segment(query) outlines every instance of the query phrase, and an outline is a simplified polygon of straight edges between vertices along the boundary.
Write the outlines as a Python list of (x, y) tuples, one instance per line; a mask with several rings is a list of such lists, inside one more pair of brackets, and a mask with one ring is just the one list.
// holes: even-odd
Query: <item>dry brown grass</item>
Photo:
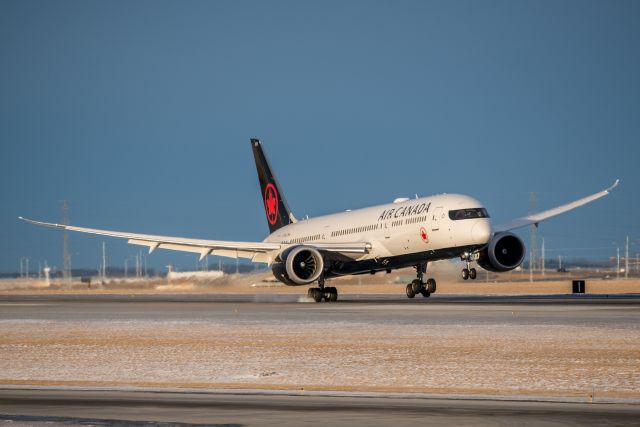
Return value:
[[(76, 283), (69, 289), (62, 289), (58, 284), (48, 288), (40, 286), (32, 286), (27, 283), (16, 285), (14, 281), (0, 281), (0, 295), (63, 294), (150, 294), (177, 293), (196, 294), (200, 293), (239, 294), (291, 294), (306, 295), (307, 286), (286, 286), (278, 282), (274, 282), (270, 272), (265, 273), (227, 276), (223, 279), (207, 282), (176, 281), (169, 283), (164, 279), (151, 279), (128, 283), (115, 280), (103, 286), (94, 285), (90, 288), (84, 284)], [(506, 281), (509, 277), (503, 276), (500, 281), (487, 281), (480, 279), (473, 281), (461, 281), (446, 275), (442, 279), (435, 275), (438, 286), (438, 294), (501, 295), (516, 295), (567, 294), (571, 293), (571, 278), (551, 280), (521, 281)], [(388, 276), (383, 275), (340, 278), (331, 280), (330, 284), (337, 287), (342, 294), (404, 294), (405, 283), (411, 279), (413, 272), (408, 270)], [(640, 293), (640, 279), (634, 278), (627, 280), (605, 280), (598, 278), (591, 279), (586, 278), (586, 294), (611, 294)]]

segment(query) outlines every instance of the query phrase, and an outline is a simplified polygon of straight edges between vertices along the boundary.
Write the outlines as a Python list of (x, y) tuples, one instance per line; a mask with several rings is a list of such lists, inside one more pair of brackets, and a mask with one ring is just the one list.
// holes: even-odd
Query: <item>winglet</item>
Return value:
[(50, 223), (43, 222), (30, 219), (20, 216), (19, 215), (18, 219), (32, 224), (42, 226), (56, 228), (63, 228), (63, 230), (66, 226), (65, 225)]
[(608, 193), (612, 191), (615, 187), (617, 187), (620, 181), (620, 179), (616, 179), (616, 180), (613, 185), (606, 189), (605, 191)]

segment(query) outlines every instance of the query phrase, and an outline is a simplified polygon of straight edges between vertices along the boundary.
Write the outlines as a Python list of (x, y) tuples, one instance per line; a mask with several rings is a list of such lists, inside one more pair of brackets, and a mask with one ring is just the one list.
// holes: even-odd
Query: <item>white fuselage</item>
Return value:
[(347, 243), (362, 242), (370, 243), (371, 249), (367, 254), (352, 254), (353, 261), (396, 257), (410, 254), (436, 252), (443, 249), (449, 249), (475, 247), (486, 245), (491, 238), (491, 224), (489, 218), (474, 218), (455, 220), (450, 218), (448, 211), (483, 207), (478, 201), (468, 196), (455, 194), (444, 194), (407, 200), (308, 219), (284, 226), (267, 237), (264, 242), (292, 244), (321, 243), (326, 241)]

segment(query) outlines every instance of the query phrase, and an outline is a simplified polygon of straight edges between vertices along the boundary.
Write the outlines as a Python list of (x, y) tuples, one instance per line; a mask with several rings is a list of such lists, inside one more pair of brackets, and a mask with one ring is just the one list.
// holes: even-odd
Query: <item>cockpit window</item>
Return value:
[(478, 218), (488, 218), (489, 214), (485, 208), (474, 208), (470, 209), (450, 210), (449, 213), (449, 218), (452, 220), (458, 220)]

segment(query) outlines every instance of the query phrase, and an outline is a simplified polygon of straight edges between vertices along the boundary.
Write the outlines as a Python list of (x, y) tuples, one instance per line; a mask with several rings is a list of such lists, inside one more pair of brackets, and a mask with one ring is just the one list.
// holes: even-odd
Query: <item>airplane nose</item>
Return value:
[(478, 220), (473, 226), (471, 230), (471, 238), (474, 243), (479, 244), (487, 243), (489, 240), (491, 232), (491, 228), (489, 222), (485, 220)]

